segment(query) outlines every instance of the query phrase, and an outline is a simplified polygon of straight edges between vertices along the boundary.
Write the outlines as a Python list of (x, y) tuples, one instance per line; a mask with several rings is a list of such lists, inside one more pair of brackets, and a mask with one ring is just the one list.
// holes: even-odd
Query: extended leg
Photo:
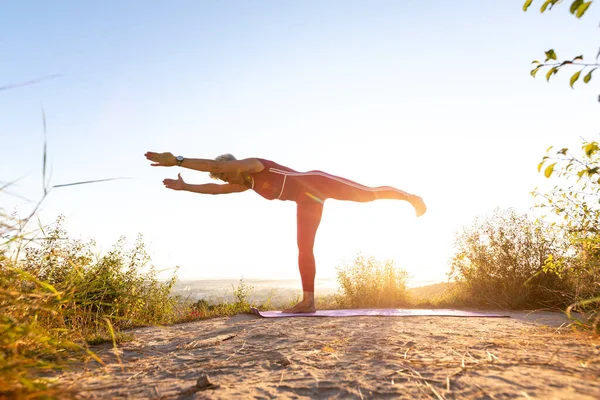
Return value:
[(361, 202), (368, 202), (381, 199), (391, 199), (408, 201), (414, 208), (418, 217), (426, 211), (426, 207), (421, 197), (415, 195), (390, 186), (370, 187), (336, 176), (320, 171), (311, 171), (304, 173), (292, 173), (288, 175), (300, 189), (299, 196), (323, 201), (328, 198), (339, 200), (343, 200)]
[(316, 233), (321, 220), (323, 208), (323, 203), (312, 200), (306, 202), (298, 203), (297, 208), (297, 227), (298, 261), (303, 290), (303, 300), (295, 306), (283, 311), (286, 312), (315, 312), (314, 291), (314, 284), (316, 272), (316, 265), (313, 250)]

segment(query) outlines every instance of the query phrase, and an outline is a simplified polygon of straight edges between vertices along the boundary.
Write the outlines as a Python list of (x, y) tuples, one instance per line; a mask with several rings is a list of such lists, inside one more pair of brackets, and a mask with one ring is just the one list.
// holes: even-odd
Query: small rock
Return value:
[(278, 351), (274, 352), (274, 360), (271, 362), (283, 366), (288, 366), (292, 364), (292, 363), (289, 357), (281, 352)]
[(283, 366), (287, 366), (291, 365), (291, 360), (287, 357), (284, 356), (280, 361), (281, 365)]
[(203, 374), (198, 378), (196, 383), (196, 387), (201, 389), (205, 389), (213, 386), (213, 385), (209, 380), (209, 378), (207, 374)]

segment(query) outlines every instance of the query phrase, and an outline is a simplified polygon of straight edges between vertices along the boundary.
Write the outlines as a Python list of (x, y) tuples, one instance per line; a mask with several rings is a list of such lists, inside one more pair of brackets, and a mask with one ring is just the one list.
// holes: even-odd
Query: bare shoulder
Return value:
[(248, 158), (242, 161), (246, 161), (246, 172), (249, 173), (258, 173), (264, 170), (265, 168), (264, 164), (257, 158)]

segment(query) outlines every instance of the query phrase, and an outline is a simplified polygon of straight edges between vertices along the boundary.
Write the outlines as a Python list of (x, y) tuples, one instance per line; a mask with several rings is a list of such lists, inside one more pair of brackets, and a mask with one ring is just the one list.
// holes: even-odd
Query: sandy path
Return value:
[[(98, 346), (95, 351), (108, 363), (105, 368), (97, 368), (93, 362), (62, 374), (60, 381), (65, 387), (76, 390), (80, 399), (129, 398), (199, 399), (276, 398), (385, 398), (490, 399), (517, 398), (568, 399), (600, 399), (600, 340), (562, 328), (538, 325), (523, 313), (513, 313), (514, 318), (375, 317), (263, 319), (252, 315), (241, 315), (160, 328), (154, 327), (135, 330), (135, 341), (119, 345), (121, 366), (108, 345)], [(561, 315), (544, 314), (538, 317), (548, 325), (561, 325)], [(196, 381), (206, 373), (211, 385)]]

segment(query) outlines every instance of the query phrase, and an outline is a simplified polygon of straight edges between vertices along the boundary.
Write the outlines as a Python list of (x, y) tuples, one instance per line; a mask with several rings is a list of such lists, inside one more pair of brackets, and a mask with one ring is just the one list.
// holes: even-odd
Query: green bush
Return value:
[(472, 225), (463, 229), (457, 236), (455, 242), (456, 253), (451, 260), (450, 277), (457, 282), (445, 301), (471, 306), (522, 308), (557, 307), (566, 305), (570, 299), (570, 289), (568, 283), (557, 275), (545, 271), (545, 263), (549, 255), (564, 252), (564, 241), (549, 228), (528, 218), (526, 214), (520, 214), (511, 209), (505, 210), (496, 209), (492, 215), (486, 218), (476, 218)]
[(175, 281), (175, 275), (166, 284), (156, 279), (156, 270), (149, 263), (150, 259), (140, 235), (131, 249), (125, 249), (125, 238), (120, 238), (111, 251), (101, 256), (94, 256), (94, 242), (83, 242), (68, 238), (62, 227), (63, 219), (59, 218), (54, 226), (37, 246), (30, 246), (25, 249), (25, 257), (19, 261), (19, 267), (39, 280), (51, 284), (58, 290), (69, 294), (70, 301), (62, 307), (64, 319), (69, 328), (96, 335), (98, 330), (105, 330), (104, 318), (109, 318), (113, 327), (119, 329), (142, 325), (168, 323), (177, 300), (170, 296), (170, 290)]
[(573, 303), (571, 309), (588, 313), (589, 317), (588, 327), (597, 329), (600, 317), (600, 206), (598, 200), (600, 196), (600, 146), (598, 142), (584, 140), (581, 145), (581, 149), (574, 152), (565, 147), (557, 150), (550, 147), (537, 168), (546, 176), (556, 180), (556, 185), (551, 190), (540, 192), (536, 190), (532, 193), (541, 201), (536, 206), (549, 212), (543, 217), (561, 232), (567, 241), (568, 250), (554, 255), (546, 261), (546, 269), (561, 276), (570, 283)]
[(22, 235), (9, 218), (5, 216), (0, 226), (5, 228), (4, 240), (0, 249), (0, 354), (0, 395), (37, 397), (52, 394), (43, 380), (37, 378), (43, 370), (59, 368), (65, 360), (81, 357), (83, 351), (95, 357), (87, 348), (88, 343), (93, 344), (108, 340), (120, 341), (128, 339), (119, 329), (143, 325), (173, 322), (177, 300), (169, 295), (176, 277), (165, 283), (160, 282), (153, 267), (148, 265), (149, 260), (142, 239), (138, 238), (132, 249), (125, 250), (125, 239), (120, 239), (111, 251), (102, 256), (94, 256), (94, 242), (85, 243), (68, 238), (61, 226), (62, 218), (38, 240)]
[(407, 272), (395, 266), (392, 260), (379, 261), (373, 257), (367, 258), (359, 254), (352, 263), (337, 268), (337, 277), (341, 292), (336, 299), (340, 306), (349, 308), (362, 307), (400, 307), (408, 305), (408, 297), (406, 289)]
[(63, 306), (67, 300), (65, 294), (58, 291), (51, 285), (38, 279), (19, 268), (16, 255), (27, 239), (22, 233), (20, 228), (25, 222), (8, 215), (0, 209), (0, 233), (2, 240), (0, 244), (0, 317), (0, 397), (17, 398), (25, 397), (32, 398), (54, 395), (53, 391), (49, 390), (45, 381), (36, 377), (42, 371), (58, 368), (62, 361), (71, 357), (74, 350), (84, 350), (77, 342), (77, 332), (68, 332), (63, 329), (50, 327), (45, 323), (50, 319), (58, 320)]
[[(0, 263), (0, 308), (2, 312), (0, 316), (0, 396), (19, 397), (32, 392), (49, 393), (44, 381), (34, 378), (38, 372), (57, 367), (60, 361), (68, 356), (65, 350), (82, 349), (72, 340), (73, 336), (66, 334), (62, 330), (50, 328), (43, 323), (50, 314), (58, 312), (64, 303), (64, 298), (49, 285), (39, 284), (34, 280), (15, 269), (10, 260), (5, 257)], [(28, 290), (20, 290), (25, 282)]]

